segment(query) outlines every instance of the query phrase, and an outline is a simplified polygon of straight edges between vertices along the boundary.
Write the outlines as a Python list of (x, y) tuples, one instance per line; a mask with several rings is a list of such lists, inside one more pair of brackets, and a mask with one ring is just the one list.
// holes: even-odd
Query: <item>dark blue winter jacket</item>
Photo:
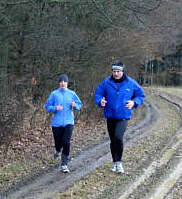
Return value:
[(100, 103), (104, 96), (107, 102), (105, 107), (102, 108), (104, 108), (104, 112), (105, 118), (120, 119), (131, 119), (133, 109), (128, 109), (126, 108), (126, 104), (128, 100), (133, 100), (135, 104), (133, 108), (136, 108), (142, 104), (145, 98), (145, 95), (143, 90), (137, 82), (129, 76), (125, 75), (126, 76), (124, 80), (120, 83), (116, 83), (111, 77), (111, 76), (102, 81), (95, 90), (95, 97), (94, 99), (96, 104), (100, 107), (102, 107)]

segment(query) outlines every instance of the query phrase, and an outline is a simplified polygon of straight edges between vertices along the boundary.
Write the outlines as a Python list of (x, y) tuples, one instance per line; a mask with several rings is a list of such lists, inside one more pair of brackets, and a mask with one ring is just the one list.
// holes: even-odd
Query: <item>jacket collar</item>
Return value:
[(128, 81), (128, 76), (125, 74), (124, 80), (120, 82), (118, 82), (118, 83), (113, 80), (112, 77), (113, 76), (109, 76), (107, 80), (107, 81), (111, 86), (117, 90), (118, 90), (118, 85), (120, 85), (124, 83), (126, 81)]
[(126, 75), (124, 73), (123, 76), (119, 79), (114, 79), (113, 75), (111, 75), (110, 79), (111, 77), (111, 81), (112, 80), (116, 83), (120, 83), (124, 81), (126, 79)]

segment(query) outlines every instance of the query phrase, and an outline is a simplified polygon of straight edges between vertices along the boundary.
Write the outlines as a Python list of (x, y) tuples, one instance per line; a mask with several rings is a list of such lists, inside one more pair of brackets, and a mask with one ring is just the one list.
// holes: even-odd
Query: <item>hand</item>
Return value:
[(63, 108), (63, 106), (59, 105), (56, 107), (56, 110), (62, 110)]
[(131, 109), (134, 107), (134, 101), (130, 100), (128, 102), (127, 100), (126, 108)]
[(71, 104), (72, 108), (75, 107), (76, 104), (73, 100)]
[(101, 103), (101, 106), (105, 107), (105, 106), (107, 102), (105, 99), (105, 97), (103, 97), (100, 103)]

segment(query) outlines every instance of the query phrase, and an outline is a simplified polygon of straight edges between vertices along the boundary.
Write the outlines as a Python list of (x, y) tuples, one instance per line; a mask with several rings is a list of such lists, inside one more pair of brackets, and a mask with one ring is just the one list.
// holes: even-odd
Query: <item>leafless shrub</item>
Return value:
[[(22, 122), (24, 114), (26, 111), (27, 107), (23, 100), (22, 93), (20, 87), (19, 89), (12, 83), (10, 84), (4, 84), (4, 86), (0, 88), (0, 107), (1, 111), (0, 118), (0, 127), (1, 125), (0, 134), (0, 145), (6, 145), (6, 149), (14, 136), (18, 136), (19, 129), (23, 128), (22, 127)], [(6, 83), (8, 82), (3, 82)]]

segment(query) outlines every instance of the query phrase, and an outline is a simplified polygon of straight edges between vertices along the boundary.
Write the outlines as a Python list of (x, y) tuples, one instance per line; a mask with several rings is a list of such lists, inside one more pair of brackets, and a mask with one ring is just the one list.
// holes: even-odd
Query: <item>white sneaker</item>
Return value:
[(124, 173), (124, 171), (121, 161), (117, 161), (119, 162), (116, 162), (116, 172), (119, 173)]
[(117, 168), (116, 166), (116, 162), (113, 162), (111, 168), (111, 169), (112, 172), (116, 172)]
[(61, 165), (60, 170), (64, 173), (69, 173), (70, 171), (68, 167), (66, 166), (68, 165)]

